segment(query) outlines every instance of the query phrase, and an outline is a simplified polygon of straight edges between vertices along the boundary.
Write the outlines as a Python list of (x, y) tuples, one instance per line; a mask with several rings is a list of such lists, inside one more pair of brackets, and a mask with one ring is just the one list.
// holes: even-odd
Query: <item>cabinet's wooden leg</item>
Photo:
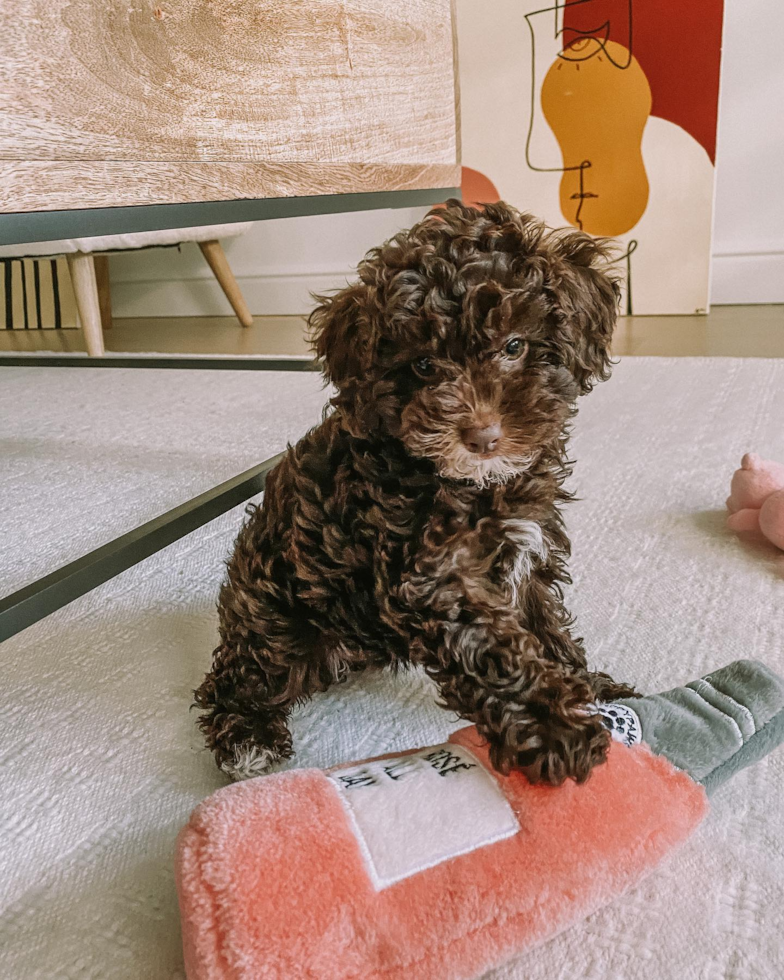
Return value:
[(104, 348), (100, 309), (93, 253), (67, 253), (67, 261), (74, 290), (77, 308), (85, 338), (88, 353), (92, 356), (103, 356)]
[(103, 331), (111, 329), (112, 325), (111, 294), (109, 271), (109, 260), (106, 254), (94, 254), (94, 262), (101, 320)]
[(229, 265), (219, 240), (199, 242), (200, 249), (243, 327), (250, 327), (253, 323), (253, 319)]

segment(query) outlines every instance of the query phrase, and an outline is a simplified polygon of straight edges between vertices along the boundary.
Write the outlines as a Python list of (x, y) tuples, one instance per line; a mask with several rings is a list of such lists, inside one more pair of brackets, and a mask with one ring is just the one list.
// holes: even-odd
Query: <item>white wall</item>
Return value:
[(784, 5), (774, 0), (725, 0), (724, 36), (717, 155), (717, 173), (713, 251), (712, 303), (751, 303), (784, 302), (784, 60), (780, 54), (784, 30)]
[[(400, 230), (416, 222), (428, 208), (371, 211), (259, 221), (243, 236), (222, 241), (230, 264), (253, 314), (297, 314), (309, 311), (313, 304), (308, 293), (343, 286), (365, 252)], [(187, 316), (231, 314), (230, 309), (196, 244), (188, 243), (177, 249), (154, 249), (114, 256), (110, 259), (114, 315), (118, 317), (143, 316)]]
[[(749, 303), (784, 302), (784, 60), (781, 56), (781, 39), (784, 35), (784, 5), (770, 0), (726, 0), (717, 158), (717, 175), (711, 299), (715, 303)], [(426, 208), (327, 215), (260, 222), (244, 237), (225, 243), (229, 259), (253, 314), (305, 313), (311, 306), (309, 292), (341, 286), (366, 250), (420, 218)], [(162, 250), (119, 256), (111, 259), (115, 316), (164, 316), (229, 314), (230, 310), (195, 245), (185, 245), (181, 252)]]

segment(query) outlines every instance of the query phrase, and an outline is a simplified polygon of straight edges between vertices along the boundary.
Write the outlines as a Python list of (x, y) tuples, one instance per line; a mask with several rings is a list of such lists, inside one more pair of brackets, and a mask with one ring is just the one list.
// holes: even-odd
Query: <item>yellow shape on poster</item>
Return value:
[(650, 114), (652, 101), (649, 83), (637, 60), (622, 45), (590, 37), (577, 41), (564, 50), (549, 69), (542, 86), (541, 99), (543, 112), (560, 146), (565, 170), (560, 185), (560, 207), (567, 222), (594, 235), (618, 236), (629, 231), (637, 224), (647, 205), (649, 189), (641, 148), (643, 130)]

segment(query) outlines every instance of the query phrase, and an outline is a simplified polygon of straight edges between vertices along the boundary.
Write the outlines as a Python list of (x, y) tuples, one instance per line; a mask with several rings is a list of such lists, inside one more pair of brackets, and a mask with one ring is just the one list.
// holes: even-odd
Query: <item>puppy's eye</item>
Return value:
[(412, 365), (416, 373), (423, 377), (429, 377), (433, 375), (435, 371), (435, 368), (430, 358), (426, 357), (420, 357), (413, 361)]
[(513, 338), (506, 343), (504, 350), (505, 354), (510, 357), (517, 357), (524, 351), (524, 342), (519, 338)]

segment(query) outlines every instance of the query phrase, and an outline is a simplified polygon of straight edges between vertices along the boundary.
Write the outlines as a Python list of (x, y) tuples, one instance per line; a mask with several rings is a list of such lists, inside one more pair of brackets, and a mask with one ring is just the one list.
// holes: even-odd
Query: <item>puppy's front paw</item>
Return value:
[(270, 772), (273, 767), (282, 760), (282, 756), (272, 749), (257, 746), (249, 742), (234, 746), (233, 754), (231, 758), (223, 762), (220, 768), (225, 773), (234, 781), (240, 781), (264, 775)]
[[(524, 731), (519, 733), (512, 728), (499, 748), (497, 768), (505, 772), (514, 769), (521, 770), (532, 783), (542, 782), (557, 786), (569, 778), (581, 783), (585, 781), (594, 767), (605, 762), (610, 741), (610, 735), (598, 715), (580, 715), (571, 719), (568, 723), (556, 716), (537, 724), (535, 731), (529, 725), (523, 725)], [(523, 741), (519, 740), (519, 734), (523, 734)]]

